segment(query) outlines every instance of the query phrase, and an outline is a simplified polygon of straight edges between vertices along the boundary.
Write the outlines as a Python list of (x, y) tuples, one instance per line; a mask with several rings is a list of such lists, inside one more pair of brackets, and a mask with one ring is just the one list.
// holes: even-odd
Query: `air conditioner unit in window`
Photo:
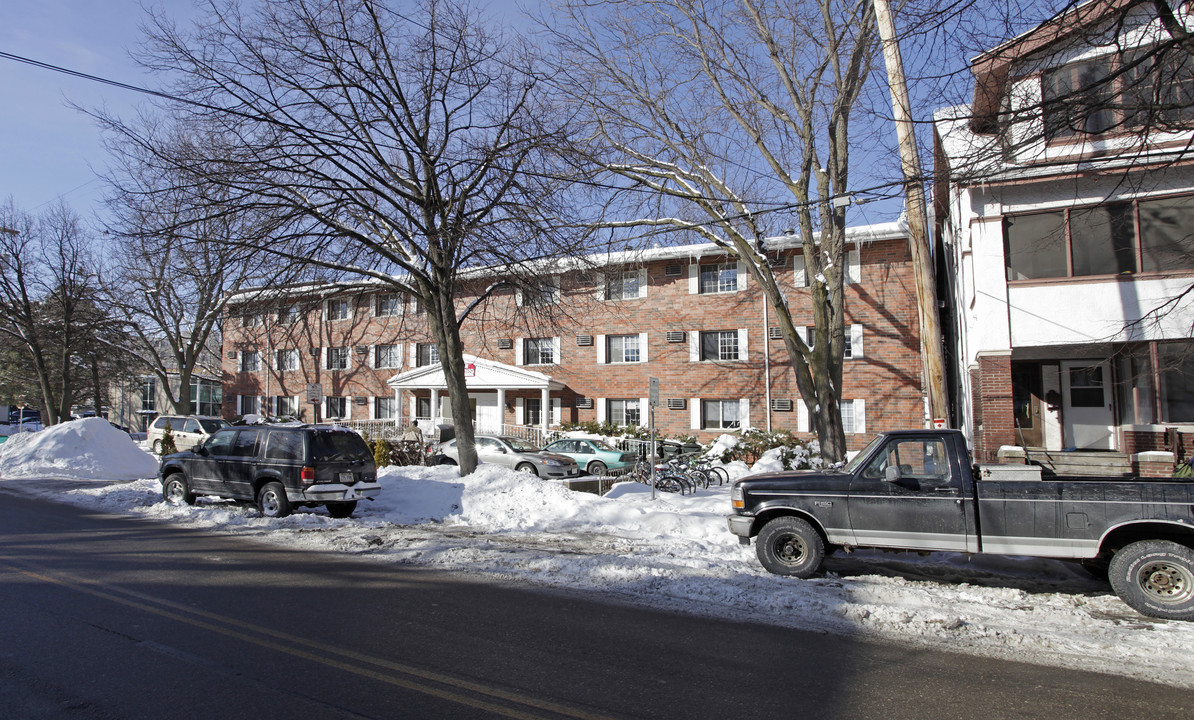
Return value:
[(673, 277), (677, 277), (682, 275), (682, 266), (678, 264), (670, 264), (665, 266), (665, 276)]
[(237, 351), (228, 351), (225, 356), (229, 359), (236, 359), (237, 355)]
[(310, 355), (314, 357), (320, 357), (320, 349), (312, 346), (309, 350)]
[(683, 398), (669, 398), (667, 401), (667, 408), (670, 410), (683, 410), (687, 408), (687, 400)]
[(593, 406), (593, 400), (589, 398), (578, 397), (575, 402), (575, 407), (579, 409), (591, 409)]
[(770, 327), (768, 331), (769, 333), (769, 339), (777, 340), (782, 339), (782, 332), (780, 327)]
[(576, 335), (576, 346), (593, 346), (593, 335)]
[(508, 350), (513, 348), (513, 340), (509, 338), (502, 338), (497, 340), (497, 345), (498, 349)]
[(686, 332), (682, 331), (668, 331), (666, 334), (666, 341), (669, 343), (681, 343), (686, 341)]
[(772, 399), (771, 404), (772, 410), (779, 412), (788, 412), (792, 411), (793, 403), (791, 399)]
[(368, 401), (366, 397), (354, 397), (353, 401), (355, 405), (367, 405)]
[(356, 346), (355, 351), (357, 355), (367, 355), (369, 348), (366, 346)]

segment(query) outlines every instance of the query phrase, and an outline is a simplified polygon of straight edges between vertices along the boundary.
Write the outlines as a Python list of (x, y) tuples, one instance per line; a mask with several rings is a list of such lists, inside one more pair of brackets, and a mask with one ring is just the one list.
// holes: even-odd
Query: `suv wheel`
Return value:
[(331, 517), (336, 518), (347, 518), (351, 516), (357, 506), (357, 501), (353, 501), (333, 502), (326, 503), (326, 507)]
[(195, 495), (191, 493), (184, 476), (177, 473), (168, 476), (163, 485), (163, 496), (166, 502), (172, 506), (191, 505), (195, 503)]
[(291, 506), (282, 483), (277, 482), (268, 482), (261, 487), (257, 496), (257, 506), (263, 517), (274, 518), (286, 517), (291, 511)]

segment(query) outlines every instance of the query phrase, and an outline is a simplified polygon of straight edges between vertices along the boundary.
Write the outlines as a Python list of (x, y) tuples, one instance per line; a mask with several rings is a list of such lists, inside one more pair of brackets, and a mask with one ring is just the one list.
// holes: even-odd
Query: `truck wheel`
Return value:
[(283, 518), (290, 514), (291, 507), (284, 488), (280, 482), (268, 482), (261, 487), (257, 496), (257, 506), (263, 517), (274, 518)]
[(350, 517), (357, 506), (357, 501), (353, 500), (352, 501), (336, 502), (330, 502), (325, 505), (331, 517), (340, 519)]
[(758, 558), (765, 569), (776, 574), (801, 578), (811, 577), (820, 570), (825, 556), (824, 543), (819, 533), (804, 519), (789, 516), (773, 519), (764, 526), (756, 539), (756, 550)]
[(175, 473), (168, 476), (163, 485), (163, 497), (167, 503), (174, 506), (191, 505), (195, 503), (195, 495), (191, 493), (183, 475)]
[(1109, 574), (1113, 589), (1124, 602), (1142, 614), (1159, 618), (1179, 620), (1194, 620), (1194, 550), (1171, 541), (1151, 540), (1132, 543), (1118, 551), (1111, 560)]

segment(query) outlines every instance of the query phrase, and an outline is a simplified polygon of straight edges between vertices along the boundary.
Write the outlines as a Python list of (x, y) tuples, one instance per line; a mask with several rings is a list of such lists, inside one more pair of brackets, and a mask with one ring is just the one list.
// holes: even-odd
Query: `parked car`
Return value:
[(9, 424), (19, 425), (23, 424), (34, 423), (40, 424), (43, 421), (39, 410), (28, 408), (21, 408), (10, 411), (9, 416)]
[(638, 458), (636, 453), (617, 450), (601, 439), (579, 438), (564, 438), (551, 442), (544, 448), (544, 452), (569, 456), (590, 475), (621, 474), (633, 468)]
[(154, 454), (161, 455), (161, 441), (167, 427), (171, 429), (176, 449), (181, 451), (196, 447), (214, 433), (223, 428), (230, 427), (229, 423), (221, 418), (204, 416), (159, 415), (147, 428), (147, 440)]
[[(562, 478), (579, 476), (579, 467), (574, 459), (565, 455), (543, 451), (531, 443), (512, 436), (500, 436), (480, 435), (475, 437), (478, 461), (501, 465), (522, 472), (548, 478)], [(456, 438), (433, 447), (430, 454), (433, 464), (458, 464), (459, 458)]]
[(345, 518), (353, 514), (359, 499), (372, 499), (380, 493), (373, 456), (362, 438), (352, 430), (323, 425), (281, 426), (255, 425), (219, 429), (193, 450), (168, 455), (162, 458), (159, 474), (165, 500), (173, 505), (192, 504), (197, 496), (206, 495), (254, 502), (264, 517), (285, 517), (295, 507), (324, 505), (332, 517)]

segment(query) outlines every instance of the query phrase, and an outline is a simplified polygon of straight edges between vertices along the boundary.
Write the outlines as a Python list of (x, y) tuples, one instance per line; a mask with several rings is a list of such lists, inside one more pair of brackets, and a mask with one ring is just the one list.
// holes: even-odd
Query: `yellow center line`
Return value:
[[(12, 571), (41, 581), (66, 587), (114, 602), (273, 650), (399, 687), (508, 717), (526, 720), (543, 720), (541, 716), (479, 700), (451, 691), (430, 687), (384, 673), (361, 667), (357, 663), (366, 663), (394, 672), (489, 697), (581, 720), (613, 720), (611, 718), (475, 682), (455, 678), (435, 672), (296, 637), (265, 627), (120, 587), (59, 572), (54, 576), (21, 568), (0, 560), (0, 565)], [(329, 658), (311, 651), (338, 656), (354, 663)], [(254, 636), (240, 630), (248, 631), (274, 640)], [(291, 647), (295, 645), (309, 649)]]

